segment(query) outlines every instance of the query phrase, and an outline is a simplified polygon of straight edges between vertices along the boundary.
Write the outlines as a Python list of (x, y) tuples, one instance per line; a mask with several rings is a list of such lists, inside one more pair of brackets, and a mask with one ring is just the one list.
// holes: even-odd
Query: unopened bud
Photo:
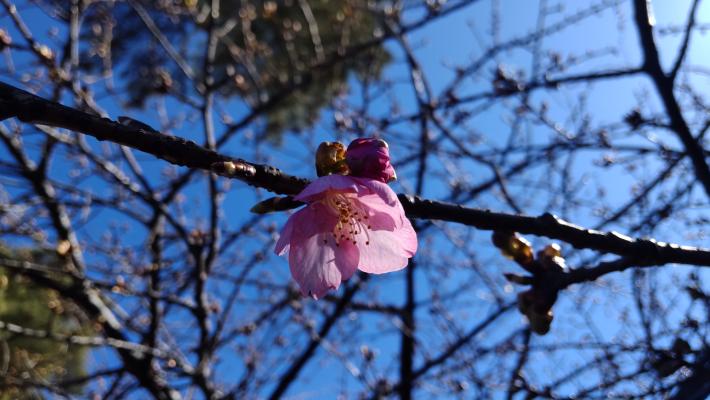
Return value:
[(2, 50), (7, 47), (8, 47), (12, 44), (12, 40), (9, 34), (6, 30), (0, 28), (0, 50)]
[(358, 138), (351, 142), (347, 149), (346, 158), (352, 176), (374, 179), (386, 183), (396, 180), (396, 173), (390, 162), (389, 149), (388, 143), (381, 139), (371, 138)]
[(38, 45), (36, 49), (40, 56), (43, 58), (48, 61), (53, 61), (54, 59), (54, 53), (48, 46), (44, 45)]
[(550, 271), (564, 271), (566, 268), (566, 264), (565, 260), (561, 255), (561, 248), (558, 244), (555, 243), (548, 245), (542, 250), (538, 252), (538, 260), (545, 270)]
[(231, 178), (237, 176), (248, 176), (250, 177), (255, 175), (256, 171), (255, 167), (249, 164), (243, 162), (235, 161), (227, 161), (223, 162), (216, 162), (211, 165), (211, 170), (216, 173), (223, 176)]
[(370, 362), (375, 358), (375, 354), (368, 346), (364, 345), (363, 344), (360, 348), (361, 354), (363, 358), (366, 362)]
[(316, 152), (315, 162), (316, 170), (318, 176), (324, 176), (334, 174), (348, 175), (348, 166), (345, 161), (346, 154), (344, 144), (337, 142), (322, 142), (319, 146)]
[(63, 240), (58, 243), (56, 247), (56, 251), (60, 256), (64, 256), (68, 254), (71, 249), (71, 243), (67, 240)]
[(562, 256), (561, 251), (561, 247), (558, 243), (553, 243), (548, 245), (542, 250), (542, 254), (547, 257), (560, 257)]
[(539, 335), (543, 335), (547, 334), (550, 330), (553, 319), (553, 315), (551, 309), (545, 313), (540, 314), (535, 312), (526, 314), (530, 323), (530, 329), (535, 333)]
[(493, 244), (500, 249), (502, 254), (507, 258), (512, 259), (522, 266), (529, 266), (534, 260), (532, 245), (524, 238), (519, 236), (514, 232), (506, 231), (494, 231), (492, 238)]
[(266, 1), (263, 6), (264, 10), (263, 9), (263, 14), (264, 18), (269, 18), (273, 17), (276, 13), (278, 9), (278, 4), (274, 1)]

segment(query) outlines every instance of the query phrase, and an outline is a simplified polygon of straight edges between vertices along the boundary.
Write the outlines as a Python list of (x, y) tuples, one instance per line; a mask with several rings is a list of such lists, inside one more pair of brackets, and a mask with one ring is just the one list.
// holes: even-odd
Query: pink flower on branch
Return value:
[(417, 237), (396, 195), (388, 185), (377, 180), (338, 175), (328, 175), (315, 180), (293, 199), (307, 203), (306, 207), (293, 214), (288, 220), (276, 245), (275, 251), (279, 256), (289, 252), (289, 265), (293, 277), (299, 285), (303, 294), (320, 299), (329, 289), (337, 289), (342, 281), (349, 279), (357, 270), (377, 274), (396, 271), (406, 267), (408, 259), (414, 255), (417, 249)]
[(346, 156), (346, 162), (350, 170), (350, 174), (354, 176), (363, 177), (377, 180), (382, 182), (387, 183), (396, 179), (396, 174), (394, 169), (390, 162), (389, 149), (388, 145), (384, 140), (373, 138), (359, 138), (352, 141), (347, 149)]

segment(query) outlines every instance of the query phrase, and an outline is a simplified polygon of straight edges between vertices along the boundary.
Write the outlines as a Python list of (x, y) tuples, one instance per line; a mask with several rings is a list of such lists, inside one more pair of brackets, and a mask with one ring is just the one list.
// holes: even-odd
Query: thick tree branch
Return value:
[[(297, 194), (308, 184), (308, 180), (286, 174), (271, 166), (251, 163), (240, 159), (235, 159), (204, 148), (190, 141), (143, 128), (121, 124), (105, 118), (100, 118), (44, 99), (0, 82), (0, 100), (11, 101), (12, 115), (23, 121), (67, 128), (93, 136), (100, 140), (107, 140), (143, 151), (175, 164), (221, 173), (271, 191), (284, 194)], [(650, 239), (634, 239), (615, 232), (602, 232), (579, 227), (548, 213), (537, 217), (500, 213), (430, 200), (402, 194), (399, 198), (410, 218), (432, 219), (459, 223), (485, 230), (508, 230), (556, 239), (566, 242), (577, 248), (585, 248), (619, 255), (654, 264), (674, 263), (710, 266), (710, 249), (706, 249), (661, 242)], [(236, 171), (227, 174), (216, 167), (226, 162), (232, 162), (240, 167)]]
[(464, 224), (485, 230), (506, 230), (558, 239), (575, 247), (595, 250), (606, 253), (611, 253), (646, 261), (654, 261), (660, 264), (675, 263), (710, 266), (710, 249), (705, 249), (661, 242), (650, 239), (636, 239), (614, 232), (605, 232), (582, 228), (548, 213), (536, 217), (508, 214), (464, 207), (459, 205), (422, 199), (413, 196), (399, 195), (400, 199), (408, 216), (415, 218), (433, 219)]
[[(87, 134), (101, 141), (106, 140), (145, 152), (177, 165), (206, 170), (230, 176), (277, 193), (290, 194), (297, 192), (307, 184), (306, 180), (287, 175), (270, 166), (255, 164), (225, 156), (204, 148), (191, 141), (158, 132), (144, 126), (124, 124), (77, 110), (42, 98), (25, 91), (0, 82), (0, 101), (6, 105), (10, 115), (24, 122), (47, 125), (64, 128)], [(224, 162), (231, 162), (236, 168), (231, 172), (219, 168)]]
[(638, 30), (644, 59), (643, 68), (646, 73), (653, 81), (670, 120), (670, 127), (676, 134), (683, 144), (693, 164), (697, 178), (703, 186), (706, 192), (710, 197), (710, 168), (705, 157), (704, 150), (701, 145), (693, 136), (684, 118), (674, 93), (673, 77), (665, 74), (660, 63), (660, 56), (653, 35), (653, 29), (650, 21), (647, 0), (634, 0), (635, 22)]

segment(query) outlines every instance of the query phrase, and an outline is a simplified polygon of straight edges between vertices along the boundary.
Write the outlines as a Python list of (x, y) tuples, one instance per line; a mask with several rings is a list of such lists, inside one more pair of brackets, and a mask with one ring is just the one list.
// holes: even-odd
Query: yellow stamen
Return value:
[(365, 244), (369, 246), (369, 232), (372, 228), (370, 224), (363, 223), (363, 220), (368, 220), (369, 217), (353, 193), (352, 195), (339, 192), (329, 191), (321, 201), (327, 208), (330, 212), (337, 216), (337, 222), (332, 231), (336, 246), (339, 246), (340, 242), (345, 240), (357, 245), (356, 236), (362, 233), (366, 236)]

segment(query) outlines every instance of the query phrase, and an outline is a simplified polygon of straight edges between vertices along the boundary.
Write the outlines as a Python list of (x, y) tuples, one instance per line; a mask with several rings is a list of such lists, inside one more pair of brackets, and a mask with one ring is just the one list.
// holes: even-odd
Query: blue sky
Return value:
[[(549, 37), (541, 45), (542, 52), (555, 51), (566, 57), (584, 58), (588, 51), (602, 54), (560, 73), (559, 77), (599, 69), (603, 70), (637, 66), (641, 62), (629, 3), (623, 3)], [(477, 40), (490, 41), (490, 2), (477, 2), (408, 36), (435, 94), (445, 88), (453, 77), (452, 67), (469, 63), (483, 54)], [(564, 293), (555, 308), (558, 317), (549, 336), (533, 339), (536, 344), (553, 343), (597, 335), (597, 340), (620, 340), (640, 333), (606, 317), (629, 305), (630, 279), (617, 279), (614, 285), (591, 285), (575, 287)], [(530, 97), (533, 104), (549, 103), (549, 114), (571, 132), (579, 127), (579, 121), (570, 116), (585, 92), (592, 125), (618, 122), (640, 101), (659, 112), (663, 111), (648, 80), (642, 76), (592, 83), (570, 85), (555, 93), (537, 92)], [(479, 265), (496, 280), (509, 301), (519, 289), (504, 285), (500, 276), (500, 256), (490, 244), (489, 232), (470, 230), (464, 233), (456, 228), (452, 235), (463, 235), (473, 246), (474, 260), (458, 252), (444, 233), (451, 227), (443, 223), (424, 234), (418, 263), (437, 263), (441, 254), (451, 247), (452, 273), (439, 281), (433, 281), (427, 267), (420, 268), (417, 279), (418, 300), (425, 302), (432, 286), (441, 285), (454, 291), (461, 279), (469, 279), (471, 264)], [(600, 219), (595, 213), (602, 205), (619, 205), (631, 196), (633, 181), (652, 178), (661, 166), (652, 160), (639, 161), (642, 167), (632, 172), (615, 166), (601, 172), (589, 169), (604, 156), (597, 151), (580, 155), (567, 166), (575, 180), (589, 179), (584, 191), (590, 206), (569, 216), (577, 225), (592, 226)], [(287, 135), (281, 147), (255, 143), (247, 131), (226, 144), (222, 152), (258, 162), (265, 162), (297, 176), (316, 177), (309, 160), (319, 141), (337, 139), (347, 142), (354, 138), (333, 134), (332, 112), (326, 109), (307, 140), (295, 133)], [(319, 350), (325, 355), (310, 363), (290, 393), (300, 393), (294, 398), (330, 398), (342, 382), (356, 386), (352, 366), (338, 357), (337, 349)], [(397, 321), (359, 315), (352, 325), (371, 334), (367, 344), (380, 354), (376, 363), (388, 372), (397, 371), (397, 361), (389, 357), (400, 348), (397, 334), (377, 335), (381, 332), (396, 332)], [(500, 1), (500, 41), (525, 37), (536, 28), (538, 1)], [(497, 63), (530, 77), (532, 58), (530, 52), (518, 49), (499, 53), (462, 86), (459, 96), (488, 91)], [(252, 218), (249, 207), (269, 194), (237, 182), (219, 181), (227, 190), (223, 203), (228, 227), (235, 227)], [(506, 142), (511, 114), (508, 107), (495, 106), (471, 121), (482, 138), (475, 149), (497, 149)], [(416, 106), (401, 48), (392, 41), (385, 44), (395, 58), (384, 75), (400, 83), (392, 94), (402, 101), (403, 114), (414, 111)], [(473, 326), (494, 308), (481, 283), (476, 291), (450, 311), (462, 328)], [(206, 219), (205, 179), (185, 189), (184, 212), (192, 227), (204, 226)], [(404, 297), (404, 272), (374, 278), (369, 284), (384, 302), (402, 304)], [(91, 216), (80, 230), (88, 242), (105, 240), (107, 228), (125, 219), (117, 214), (105, 211)], [(658, 28), (685, 21), (689, 1), (653, 1)], [(521, 187), (514, 188), (527, 214), (536, 215), (546, 211), (565, 215), (561, 206), (545, 202), (544, 190), (528, 192)], [(188, 111), (173, 101), (153, 100), (144, 111), (131, 111), (129, 115), (159, 128), (161, 107), (173, 115)], [(512, 312), (492, 332), (485, 332), (476, 342), (477, 349), (500, 339), (498, 335), (525, 327), (523, 318)], [(53, 42), (46, 28), (55, 24), (36, 9), (23, 9), (21, 13), (41, 41)], [(704, 244), (688, 235), (687, 231), (669, 223), (650, 233), (659, 240), (692, 244)], [(289, 281), (287, 262), (284, 258), (269, 257), (261, 268), (280, 284)], [(694, 35), (689, 58), (692, 64), (707, 64), (707, 35)], [(164, 162), (136, 153), (152, 181), (159, 183), (168, 168)], [(240, 358), (225, 356), (214, 373), (228, 381), (243, 370)], [(563, 2), (564, 9), (547, 17), (547, 27), (597, 2)], [(655, 139), (677, 149), (678, 144), (671, 133), (659, 131), (652, 137), (633, 136), (621, 141), (652, 144)], [(658, 36), (666, 66), (671, 63), (681, 35)], [(414, 186), (414, 164), (399, 168), (400, 181), (392, 185), (396, 191), (411, 191)], [(494, 192), (467, 205), (512, 212)], [(276, 237), (268, 232), (257, 232), (245, 239), (243, 247), (244, 258), (251, 250), (262, 250), (262, 239)], [(459, 178), (475, 182), (488, 174), (478, 165), (464, 161), (453, 168), (469, 170)], [(172, 130), (172, 134), (202, 141), (199, 122), (185, 123)], [(440, 199), (446, 194), (444, 179), (431, 179), (425, 187), (425, 197)], [(144, 238), (140, 228), (128, 223), (121, 239), (133, 246), (140, 246)], [(546, 128), (526, 123), (528, 141), (547, 141), (552, 133)], [(393, 162), (409, 154), (409, 143), (396, 137), (390, 140)], [(245, 303), (234, 310), (246, 319), (255, 312), (249, 301), (259, 301), (259, 293), (245, 293)], [(446, 165), (433, 155), (430, 160), (433, 175), (447, 177)], [(112, 101), (101, 102), (112, 118), (128, 113)], [(58, 158), (52, 168), (58, 180), (64, 179), (68, 165)], [(597, 306), (594, 300), (617, 292), (621, 302)], [(538, 171), (529, 174), (536, 179), (559, 179), (558, 171)], [(98, 194), (107, 190), (106, 184), (95, 178), (84, 183)], [(710, 4), (704, 2), (698, 14), (698, 22), (710, 22)], [(571, 364), (587, 355), (569, 352), (556, 355)], [(708, 77), (694, 76), (691, 81), (701, 91), (709, 85)], [(235, 101), (224, 104), (234, 116), (247, 111)], [(393, 128), (398, 132), (416, 132), (417, 124), (402, 124)], [(424, 332), (419, 340), (439, 343), (446, 340)], [(383, 115), (391, 112), (386, 100), (374, 104)], [(1, 18), (0, 26), (19, 37), (7, 18)], [(587, 332), (584, 321), (594, 319), (599, 332)], [(268, 218), (278, 228), (285, 222), (285, 214)], [(111, 352), (96, 352), (95, 359), (113, 361)], [(347, 332), (334, 332), (329, 339), (347, 341)], [(572, 264), (591, 255), (578, 252), (568, 261)], [(435, 321), (422, 306), (419, 321)], [(358, 85), (353, 79), (351, 99), (356, 102)], [(521, 272), (511, 262), (503, 268), (508, 272)], [(183, 315), (175, 313), (172, 323), (178, 328)], [(671, 280), (672, 272), (664, 270), (654, 273)], [(215, 284), (212, 289), (217, 297), (226, 289)], [(536, 247), (550, 241), (530, 237)], [(490, 369), (500, 368), (495, 357), (490, 357)], [(599, 187), (606, 189), (606, 198), (596, 198)], [(136, 306), (124, 298), (120, 300), (127, 309)], [(25, 60), (14, 59), (19, 70)], [(503, 104), (514, 104), (519, 100), (513, 97)], [(604, 229), (618, 229), (614, 224)], [(274, 366), (276, 372), (285, 366)], [(702, 205), (697, 212), (707, 211)]]

